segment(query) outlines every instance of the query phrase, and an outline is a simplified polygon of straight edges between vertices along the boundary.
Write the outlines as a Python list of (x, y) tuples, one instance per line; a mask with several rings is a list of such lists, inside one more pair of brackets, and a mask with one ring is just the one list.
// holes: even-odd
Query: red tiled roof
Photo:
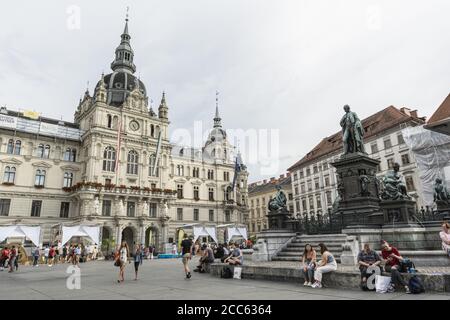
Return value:
[(277, 185), (286, 186), (284, 185), (290, 186), (291, 184), (291, 176), (287, 176), (287, 177), (276, 179), (271, 180), (267, 180), (266, 183), (255, 183), (249, 184), (248, 189), (248, 193), (251, 195), (257, 193), (266, 192), (275, 190), (275, 186)]
[(432, 126), (438, 122), (439, 122), (445, 119), (450, 118), (450, 93), (447, 97), (427, 122), (427, 126)]
[[(417, 115), (414, 111), (409, 114), (392, 106), (390, 106), (362, 120), (362, 124), (365, 130), (365, 140), (386, 130), (399, 125), (399, 124), (407, 122), (411, 120), (421, 123), (425, 123), (425, 118), (417, 117)], [(325, 138), (305, 156), (289, 168), (288, 171), (291, 171), (300, 166), (342, 148), (342, 132), (340, 131), (331, 136)]]

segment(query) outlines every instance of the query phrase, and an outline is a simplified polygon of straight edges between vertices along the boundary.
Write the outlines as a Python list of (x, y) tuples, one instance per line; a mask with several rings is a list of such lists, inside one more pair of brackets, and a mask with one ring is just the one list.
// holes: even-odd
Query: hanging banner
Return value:
[(5, 115), (0, 114), (0, 127), (8, 128), (12, 129), (16, 129), (17, 123), (17, 119), (18, 118)]
[(58, 127), (60, 126), (56, 125), (42, 122), (40, 124), (40, 133), (43, 134), (49, 134), (56, 135), (58, 131)]

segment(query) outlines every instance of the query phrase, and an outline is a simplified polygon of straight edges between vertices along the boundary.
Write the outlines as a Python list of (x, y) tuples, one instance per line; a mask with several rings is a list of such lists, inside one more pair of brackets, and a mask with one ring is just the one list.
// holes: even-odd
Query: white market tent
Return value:
[(218, 241), (215, 227), (195, 226), (193, 228), (194, 238), (194, 242), (201, 236), (210, 236), (217, 244), (218, 242)]
[(90, 240), (94, 243), (99, 244), (100, 242), (100, 226), (74, 225), (76, 226), (62, 226), (62, 242), (61, 240), (62, 245), (66, 244), (72, 237), (84, 237), (89, 239)]
[(227, 236), (227, 241), (229, 242), (231, 241), (233, 237), (241, 237), (245, 239), (243, 240), (248, 240), (248, 237), (247, 228), (243, 226), (239, 226), (230, 224), (226, 225), (219, 225), (218, 228), (226, 228)]
[(37, 246), (41, 245), (40, 244), (41, 226), (37, 226), (11, 225), (13, 226), (0, 226), (0, 242), (2, 242), (8, 238), (27, 238)]
[(247, 232), (247, 228), (243, 227), (229, 227), (228, 229), (227, 227), (228, 242), (230, 242), (231, 241), (233, 237), (241, 237), (245, 239), (243, 240), (248, 240)]

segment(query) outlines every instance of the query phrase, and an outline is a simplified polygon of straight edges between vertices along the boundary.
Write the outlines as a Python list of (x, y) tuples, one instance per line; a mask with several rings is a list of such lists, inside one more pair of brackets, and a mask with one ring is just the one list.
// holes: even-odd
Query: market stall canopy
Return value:
[(23, 237), (27, 238), (37, 246), (39, 246), (40, 242), (41, 228), (40, 226), (30, 226), (16, 225), (11, 226), (0, 226), (0, 242), (2, 242), (8, 238)]
[(210, 236), (217, 244), (218, 242), (216, 234), (216, 230), (215, 227), (193, 226), (194, 239), (194, 243), (200, 236)]
[(234, 236), (235, 238), (235, 236), (244, 238), (246, 241), (248, 238), (247, 233), (247, 229), (244, 227), (229, 227), (228, 229), (227, 227), (228, 241), (229, 243)]
[(76, 226), (72, 226), (68, 227), (64, 226), (62, 228), (62, 243), (63, 245), (67, 243), (72, 237), (84, 237), (88, 238), (94, 243), (99, 244), (100, 240), (100, 227), (98, 226), (94, 226), (78, 225)]

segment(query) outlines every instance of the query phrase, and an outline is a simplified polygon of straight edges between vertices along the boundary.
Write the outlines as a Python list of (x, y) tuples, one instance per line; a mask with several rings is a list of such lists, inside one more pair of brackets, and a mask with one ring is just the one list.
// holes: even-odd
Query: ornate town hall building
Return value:
[[(102, 75), (92, 95), (86, 91), (76, 110), (73, 123), (40, 117), (34, 119), (30, 115), (2, 108), (0, 112), (0, 164), (2, 172), (2, 184), (0, 188), (0, 224), (10, 224), (41, 225), (43, 229), (42, 243), (53, 241), (58, 237), (59, 225), (81, 223), (102, 225), (101, 232), (103, 246), (110, 246), (124, 239), (130, 244), (134, 242), (157, 245), (161, 250), (164, 243), (174, 241), (177, 228), (185, 224), (197, 223), (209, 226), (232, 223), (243, 224), (248, 214), (247, 191), (247, 172), (245, 166), (236, 161), (221, 122), (217, 105), (213, 128), (203, 148), (199, 150), (171, 144), (169, 140), (169, 109), (164, 92), (157, 112), (150, 109), (145, 84), (135, 76), (134, 52), (131, 47), (127, 19), (120, 43), (115, 52), (115, 58), (111, 65), (112, 74)], [(219, 232), (219, 240), (224, 236)]]

